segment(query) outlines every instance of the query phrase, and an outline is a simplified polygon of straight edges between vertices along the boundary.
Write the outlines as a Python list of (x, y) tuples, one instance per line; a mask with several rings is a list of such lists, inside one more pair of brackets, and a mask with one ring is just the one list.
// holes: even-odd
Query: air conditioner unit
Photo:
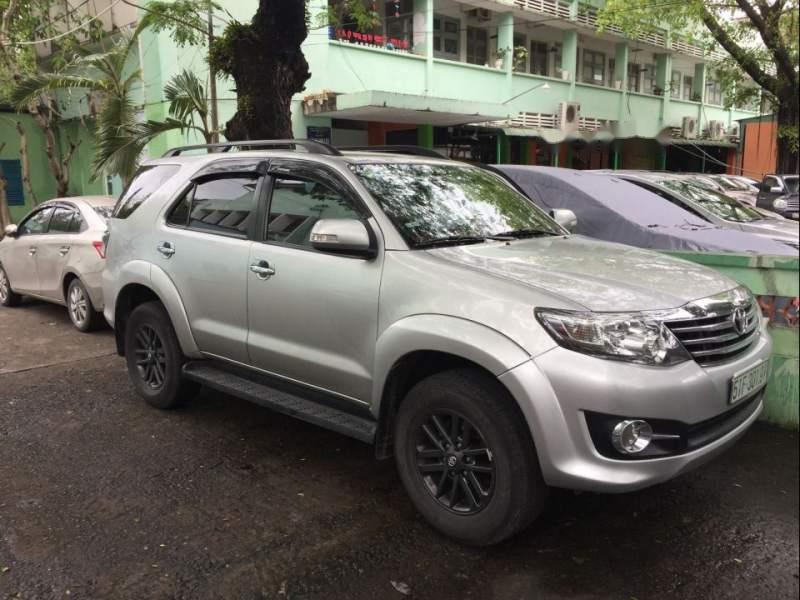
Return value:
[(681, 133), (681, 137), (685, 139), (696, 139), (698, 134), (697, 129), (697, 118), (690, 116), (684, 116), (682, 122)]
[(738, 140), (740, 137), (740, 123), (733, 123), (727, 133), (727, 137), (733, 140)]
[(487, 9), (481, 8), (477, 8), (466, 11), (467, 16), (476, 20), (485, 22), (491, 20), (491, 11)]
[(559, 123), (561, 131), (569, 132), (578, 130), (580, 115), (580, 103), (576, 102), (559, 102)]
[(708, 124), (708, 135), (709, 139), (714, 140), (722, 140), (724, 136), (724, 124), (722, 121), (714, 120), (710, 120)]

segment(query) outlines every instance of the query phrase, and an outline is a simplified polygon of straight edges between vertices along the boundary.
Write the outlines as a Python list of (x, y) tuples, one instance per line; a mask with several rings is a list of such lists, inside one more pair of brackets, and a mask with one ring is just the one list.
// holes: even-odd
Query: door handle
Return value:
[(174, 255), (176, 251), (173, 245), (169, 242), (160, 242), (156, 249), (159, 253), (166, 258), (170, 258)]
[(37, 252), (37, 248), (34, 247), (30, 247), (29, 250), (29, 255), (32, 256), (36, 255)]
[(272, 276), (276, 274), (275, 269), (271, 267), (267, 261), (262, 260), (251, 264), (249, 268), (251, 272), (255, 273), (258, 278), (262, 280), (267, 280)]
[(70, 248), (69, 246), (64, 246), (59, 249), (59, 255), (63, 257), (64, 256), (69, 252)]

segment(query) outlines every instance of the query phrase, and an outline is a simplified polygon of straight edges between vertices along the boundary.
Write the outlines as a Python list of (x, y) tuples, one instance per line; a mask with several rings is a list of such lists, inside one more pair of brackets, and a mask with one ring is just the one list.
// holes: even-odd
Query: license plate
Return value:
[(766, 384), (769, 372), (769, 361), (763, 361), (758, 364), (734, 375), (731, 381), (731, 390), (729, 400), (729, 404), (733, 404), (757, 391)]

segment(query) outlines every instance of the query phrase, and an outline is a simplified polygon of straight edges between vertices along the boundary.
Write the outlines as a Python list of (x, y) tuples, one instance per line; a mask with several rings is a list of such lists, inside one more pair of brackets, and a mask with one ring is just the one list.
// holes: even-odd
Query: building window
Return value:
[(718, 81), (710, 80), (707, 84), (706, 103), (711, 104), (718, 105), (722, 105), (722, 91), (720, 83)]
[(643, 66), (641, 71), (642, 75), (642, 92), (648, 94), (654, 94), (656, 86), (656, 68), (655, 64), (648, 64)]
[(606, 54), (590, 50), (584, 50), (583, 54), (582, 73), (582, 82), (597, 85), (604, 85), (605, 81), (605, 70)]
[(398, 1), (385, 2), (384, 32), (389, 42), (393, 39), (402, 41), (409, 45), (413, 44), (413, 18), (414, 4), (413, 0), (396, 0)]
[(684, 75), (683, 80), (683, 89), (682, 98), (685, 100), (692, 100), (693, 92), (693, 77)]
[(467, 62), (471, 64), (484, 65), (488, 64), (488, 33), (486, 29), (474, 27), (467, 27)]
[(460, 23), (458, 20), (449, 18), (443, 16), (435, 15), (433, 22), (434, 39), (433, 44), (435, 57), (454, 60), (458, 60), (459, 56), (459, 37)]
[(630, 62), (627, 66), (627, 90), (631, 92), (639, 92), (641, 88), (641, 66), (637, 64), (632, 64)]
[(24, 206), (25, 202), (23, 188), (21, 165), (20, 160), (12, 159), (0, 160), (0, 176), (3, 180), (0, 184), (5, 186), (5, 190), (8, 206)]
[(681, 82), (682, 74), (678, 71), (672, 71), (670, 85), (670, 96), (673, 98), (681, 98)]
[(548, 44), (546, 43), (532, 41), (530, 45), (530, 73), (538, 75), (547, 76), (550, 74), (548, 65), (549, 59)]

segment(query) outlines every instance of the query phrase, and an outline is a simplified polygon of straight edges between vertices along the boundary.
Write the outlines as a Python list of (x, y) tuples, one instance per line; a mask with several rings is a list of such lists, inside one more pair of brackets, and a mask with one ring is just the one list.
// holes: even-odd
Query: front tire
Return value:
[(125, 353), (129, 376), (138, 393), (153, 407), (161, 409), (171, 409), (194, 397), (199, 390), (200, 386), (183, 378), (182, 369), (185, 359), (181, 351), (175, 332), (165, 308), (158, 302), (149, 302), (139, 305), (131, 314), (125, 329)]
[(0, 266), (0, 305), (7, 307), (14, 307), (20, 304), (22, 297), (11, 290), (11, 284), (6, 272), (2, 266)]
[(434, 527), (443, 533), (464, 543), (475, 545), (490, 545), (510, 537), (531, 523), (543, 509), (548, 495), (548, 489), (543, 480), (533, 442), (524, 419), (508, 392), (494, 379), (474, 369), (455, 369), (433, 375), (416, 384), (402, 402), (398, 412), (394, 434), (397, 466), (405, 488), (415, 506)]
[(77, 277), (70, 282), (67, 292), (66, 299), (68, 313), (73, 324), (80, 332), (87, 333), (96, 329), (99, 327), (102, 319), (101, 314), (97, 312), (83, 283)]

